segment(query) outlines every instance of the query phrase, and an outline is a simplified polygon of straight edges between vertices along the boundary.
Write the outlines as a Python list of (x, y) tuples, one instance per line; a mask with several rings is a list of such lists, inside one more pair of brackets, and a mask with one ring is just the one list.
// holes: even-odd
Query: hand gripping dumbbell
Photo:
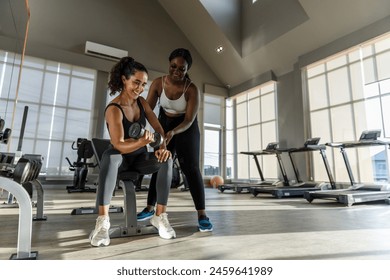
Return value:
[[(145, 128), (139, 123), (136, 122), (132, 124), (129, 129), (129, 136), (132, 138), (137, 139), (142, 138), (145, 132)], [(160, 146), (163, 142), (163, 138), (159, 133), (155, 132), (154, 134), (153, 132), (154, 139), (155, 140), (148, 144), (153, 148), (156, 148)]]

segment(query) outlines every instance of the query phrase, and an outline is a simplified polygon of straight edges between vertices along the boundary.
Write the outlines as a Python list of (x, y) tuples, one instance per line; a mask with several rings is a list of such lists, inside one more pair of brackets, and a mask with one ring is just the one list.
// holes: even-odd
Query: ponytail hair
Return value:
[(122, 75), (127, 79), (136, 72), (140, 71), (144, 72), (148, 74), (146, 67), (142, 64), (136, 61), (131, 57), (122, 57), (120, 61), (113, 66), (110, 73), (108, 84), (109, 94), (110, 96), (114, 95), (122, 90), (123, 86)]

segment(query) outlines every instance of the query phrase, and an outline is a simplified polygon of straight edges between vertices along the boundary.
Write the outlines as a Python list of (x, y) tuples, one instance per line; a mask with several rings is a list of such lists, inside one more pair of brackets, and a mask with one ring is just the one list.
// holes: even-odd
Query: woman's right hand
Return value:
[(160, 148), (161, 149), (159, 149), (155, 151), (155, 155), (159, 162), (164, 162), (168, 160), (170, 158), (172, 158), (172, 155), (170, 151), (169, 150)]
[(154, 141), (154, 134), (151, 132), (147, 130), (145, 130), (144, 134), (140, 139), (139, 137), (139, 141), (141, 141), (144, 146), (145, 146)]

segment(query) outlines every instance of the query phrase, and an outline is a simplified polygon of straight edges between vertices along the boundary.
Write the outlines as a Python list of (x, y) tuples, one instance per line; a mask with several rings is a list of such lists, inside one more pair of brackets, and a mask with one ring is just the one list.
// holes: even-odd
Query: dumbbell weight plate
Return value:
[(154, 141), (149, 144), (152, 148), (156, 148), (160, 146), (161, 145), (163, 141), (163, 137), (158, 133), (154, 133)]
[(32, 166), (29, 160), (22, 158), (20, 158), (14, 169), (13, 178), (17, 183), (21, 184), (27, 181), (28, 178), (32, 170)]
[(135, 138), (136, 139), (142, 136), (142, 130), (143, 130), (142, 126), (138, 123), (134, 123), (130, 126), (129, 131), (129, 135), (131, 138)]

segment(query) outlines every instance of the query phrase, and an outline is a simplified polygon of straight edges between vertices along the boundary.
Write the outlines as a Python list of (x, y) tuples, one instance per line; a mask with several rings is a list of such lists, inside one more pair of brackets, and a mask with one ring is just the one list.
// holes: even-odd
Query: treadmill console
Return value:
[(367, 131), (363, 131), (361, 134), (359, 141), (373, 141), (377, 140), (378, 136), (379, 138), (381, 134), (381, 130), (365, 130)]
[(319, 141), (320, 141), (320, 137), (314, 137), (316, 138), (311, 138), (307, 139), (305, 143), (304, 144), (305, 147), (312, 145), (318, 145)]
[(276, 150), (279, 143), (277, 142), (272, 142), (268, 144), (265, 150)]

